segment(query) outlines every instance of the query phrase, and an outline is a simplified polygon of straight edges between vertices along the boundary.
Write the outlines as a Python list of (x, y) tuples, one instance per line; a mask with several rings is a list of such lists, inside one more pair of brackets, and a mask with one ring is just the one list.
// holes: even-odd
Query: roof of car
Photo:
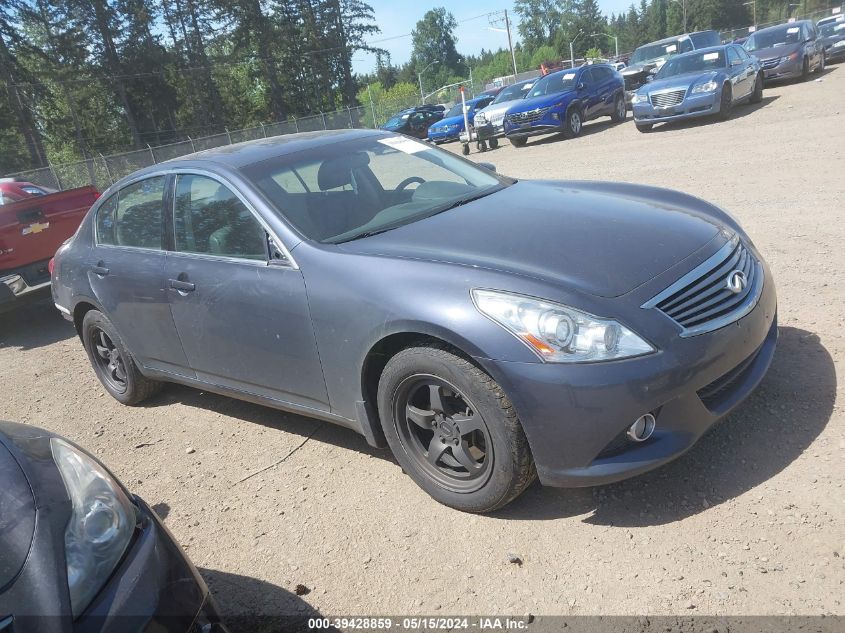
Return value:
[(169, 164), (200, 161), (209, 161), (235, 168), (240, 168), (253, 163), (283, 155), (289, 154), (327, 144), (371, 136), (382, 136), (386, 134), (383, 130), (362, 129), (334, 130), (297, 133), (259, 139), (214, 148), (190, 154), (166, 161)]
[(758, 30), (750, 34), (751, 35), (758, 33), (764, 32), (777, 29), (784, 27), (791, 27), (806, 23), (813, 24), (812, 20), (797, 20), (793, 22), (786, 22), (774, 25), (764, 28)]

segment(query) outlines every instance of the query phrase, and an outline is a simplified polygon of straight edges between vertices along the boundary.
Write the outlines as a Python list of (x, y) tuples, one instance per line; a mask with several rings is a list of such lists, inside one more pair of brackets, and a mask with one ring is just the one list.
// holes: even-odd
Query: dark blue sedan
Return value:
[(515, 147), (523, 147), (531, 136), (561, 132), (569, 138), (577, 137), (581, 132), (584, 122), (603, 116), (610, 116), (614, 122), (624, 121), (627, 113), (624, 95), (624, 82), (622, 76), (611, 66), (604, 64), (596, 64), (552, 73), (539, 80), (525, 99), (518, 102), (508, 110), (504, 122), (505, 135)]
[(759, 103), (762, 99), (764, 79), (762, 70), (758, 59), (748, 54), (741, 46), (730, 44), (698, 50), (673, 57), (663, 65), (652, 81), (641, 87), (633, 97), (633, 112), (636, 128), (642, 132), (650, 131), (654, 124), (715, 115), (723, 119), (729, 119), (734, 105), (743, 102)]

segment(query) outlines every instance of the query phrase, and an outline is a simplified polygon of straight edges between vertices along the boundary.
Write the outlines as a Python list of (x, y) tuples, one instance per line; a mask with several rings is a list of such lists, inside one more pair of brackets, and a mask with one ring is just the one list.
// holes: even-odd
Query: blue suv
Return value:
[[(428, 140), (436, 144), (445, 143), (451, 141), (458, 140), (465, 127), (461, 101), (459, 101), (444, 115), (442, 119), (431, 125), (428, 130)], [(467, 118), (471, 126), (473, 123), (475, 112), (489, 105), (493, 100), (495, 96), (486, 95), (466, 100)]]
[(614, 68), (605, 64), (592, 64), (553, 73), (539, 79), (525, 99), (517, 102), (507, 111), (504, 122), (505, 135), (515, 147), (523, 147), (530, 136), (562, 132), (568, 139), (579, 135), (585, 122), (601, 116), (610, 116), (614, 122), (623, 122), (627, 115), (623, 78)]

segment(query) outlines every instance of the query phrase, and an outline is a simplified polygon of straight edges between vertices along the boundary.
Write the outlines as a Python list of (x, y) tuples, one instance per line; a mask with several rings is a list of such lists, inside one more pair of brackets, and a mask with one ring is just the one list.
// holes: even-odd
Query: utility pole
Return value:
[(512, 61), (513, 67), (513, 73), (515, 77), (517, 74), (517, 66), (514, 49), (512, 41), (510, 26), (507, 9), (505, 9), (504, 14), (505, 24)]

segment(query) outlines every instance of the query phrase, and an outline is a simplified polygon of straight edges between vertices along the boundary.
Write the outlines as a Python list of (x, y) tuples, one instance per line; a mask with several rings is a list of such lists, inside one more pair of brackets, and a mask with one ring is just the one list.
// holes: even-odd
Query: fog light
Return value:
[(630, 439), (636, 442), (642, 442), (650, 438), (654, 431), (656, 424), (655, 418), (651, 413), (647, 413), (636, 420), (629, 428), (627, 434)]

